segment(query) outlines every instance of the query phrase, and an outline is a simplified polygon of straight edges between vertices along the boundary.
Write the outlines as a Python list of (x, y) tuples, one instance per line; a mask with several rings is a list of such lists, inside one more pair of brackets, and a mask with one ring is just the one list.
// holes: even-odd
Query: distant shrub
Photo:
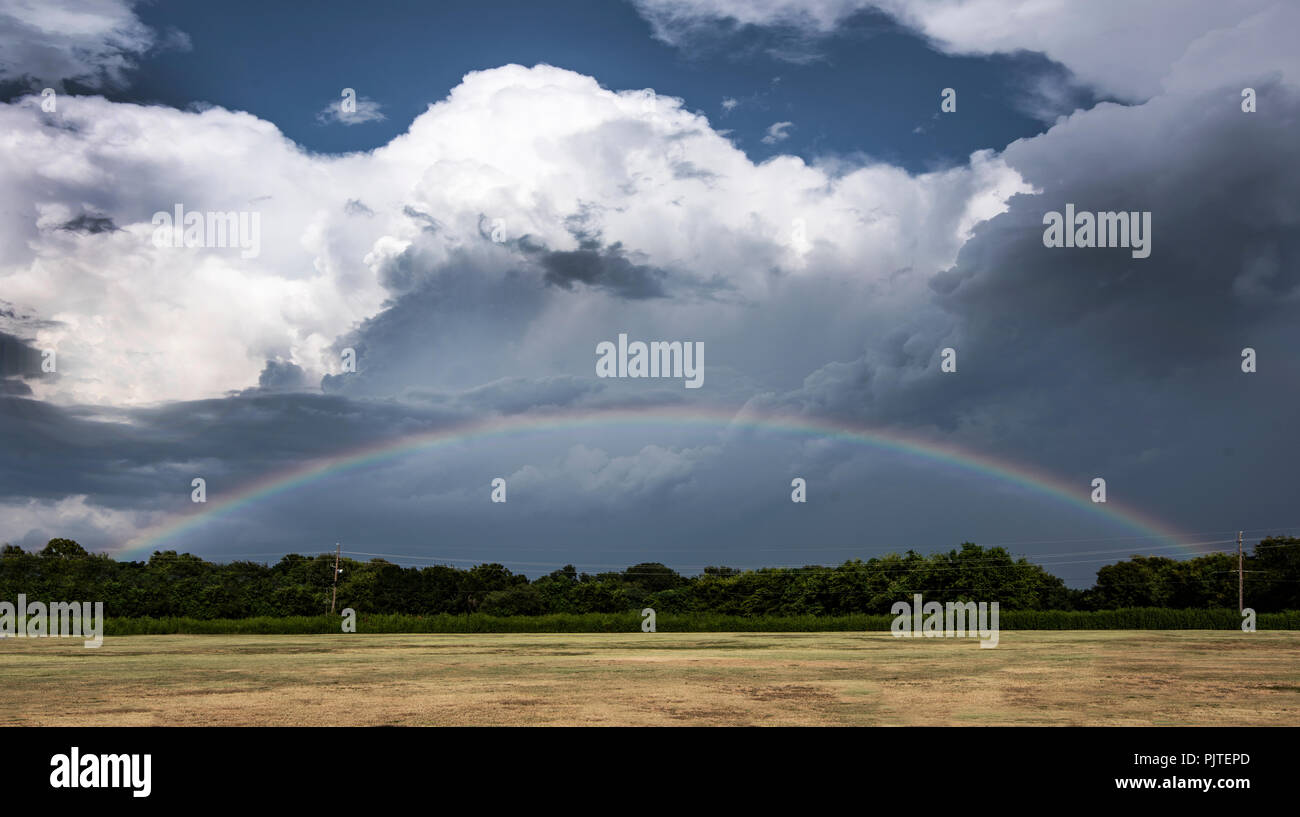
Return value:
[[(357, 620), (357, 633), (457, 633), (640, 632), (641, 616), (635, 612), (497, 616), (484, 613), (453, 615), (359, 614)], [(1146, 630), (1181, 629), (1239, 630), (1242, 619), (1235, 609), (1194, 609), (1134, 608), (1102, 611), (1001, 611), (998, 624), (1001, 631), (1030, 630)], [(841, 616), (742, 616), (711, 613), (658, 613), (658, 632), (847, 632), (889, 631), (894, 615), (860, 614)], [(231, 619), (199, 619), (180, 617), (108, 618), (105, 623), (106, 636), (158, 634), (318, 634), (341, 633), (341, 616), (322, 615)], [(1300, 630), (1300, 611), (1258, 614), (1256, 625), (1259, 630)]]

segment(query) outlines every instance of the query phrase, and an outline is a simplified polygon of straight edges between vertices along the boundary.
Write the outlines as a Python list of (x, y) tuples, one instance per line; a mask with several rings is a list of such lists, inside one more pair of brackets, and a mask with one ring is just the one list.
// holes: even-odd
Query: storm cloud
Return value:
[[(23, 137), (1, 158), (7, 178), (2, 250), (0, 535), (26, 544), (66, 531), (110, 551), (189, 513), (190, 479), (204, 477), (214, 502), (310, 462), (490, 420), (557, 419), (605, 408), (642, 411), (643, 421), (481, 434), (350, 466), (190, 530), (171, 545), (217, 556), (323, 549), (342, 539), (368, 551), (507, 563), (533, 573), (571, 562), (619, 566), (647, 558), (690, 567), (827, 561), (885, 550), (1013, 541), (1034, 554), (1065, 538), (1134, 536), (1103, 509), (1082, 512), (1011, 485), (868, 445), (749, 427), (717, 418), (791, 414), (949, 444), (1042, 470), (1080, 487), (1104, 475), (1114, 497), (1197, 534), (1296, 525), (1290, 469), (1300, 438), (1291, 417), (1300, 395), (1300, 299), (1296, 57), (1284, 34), (1298, 23), (1296, 10), (1267, 2), (1199, 24), (1181, 13), (1159, 50), (1120, 54), (1087, 24), (1067, 43), (1060, 27), (958, 27), (989, 4), (946, 2), (916, 13), (872, 3), (953, 54), (1035, 49), (1058, 61), (1055, 69), (1116, 98), (1053, 120), (1039, 133), (919, 174), (870, 158), (777, 156), (757, 163), (705, 117), (671, 96), (603, 88), (597, 78), (543, 64), (471, 72), (397, 138), (370, 152), (325, 157), (304, 150), (256, 115), (213, 107), (198, 112), (75, 96), (50, 117), (32, 96), (0, 106), (0, 126)], [(641, 1), (664, 40), (701, 19), (827, 35), (866, 4), (740, 4)], [(624, 333), (636, 339), (703, 343), (708, 384), (698, 394), (650, 380), (597, 379), (595, 347)], [(264, 252), (251, 259), (213, 247), (155, 247), (151, 217), (178, 202), (193, 210), (259, 212)], [(1043, 215), (1065, 208), (1151, 213), (1152, 253), (1043, 246)], [(700, 411), (700, 422), (658, 422), (655, 407)], [(494, 477), (508, 479), (510, 502), (493, 507), (486, 488)], [(789, 502), (791, 478), (808, 479), (809, 505)], [(58, 372), (41, 371), (39, 349), (58, 349)], [(1244, 347), (1258, 353), (1257, 372), (1242, 372)], [(955, 350), (956, 372), (941, 371), (943, 349)], [(1255, 91), (1257, 112), (1242, 110), (1245, 87)]]

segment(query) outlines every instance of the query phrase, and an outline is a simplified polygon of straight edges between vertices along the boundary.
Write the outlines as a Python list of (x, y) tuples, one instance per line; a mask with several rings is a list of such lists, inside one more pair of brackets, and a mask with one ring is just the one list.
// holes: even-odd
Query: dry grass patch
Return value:
[(1300, 724), (1300, 633), (1201, 631), (1004, 631), (997, 649), (982, 649), (971, 639), (896, 639), (885, 633), (727, 633), (140, 636), (110, 638), (96, 651), (63, 639), (6, 639), (0, 642), (0, 724), (7, 725), (576, 725), (637, 725), (1176, 724)]

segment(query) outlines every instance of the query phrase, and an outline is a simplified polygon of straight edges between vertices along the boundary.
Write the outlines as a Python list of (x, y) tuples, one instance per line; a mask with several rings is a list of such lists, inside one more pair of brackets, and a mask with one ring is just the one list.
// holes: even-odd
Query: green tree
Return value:
[(73, 540), (62, 538), (54, 538), (49, 541), (39, 554), (42, 558), (53, 559), (76, 559), (85, 558), (90, 555), (80, 544)]

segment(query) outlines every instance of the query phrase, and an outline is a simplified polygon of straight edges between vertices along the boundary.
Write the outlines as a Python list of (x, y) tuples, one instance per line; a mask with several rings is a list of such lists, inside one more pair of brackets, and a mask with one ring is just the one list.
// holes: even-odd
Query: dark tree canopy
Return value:
[[(479, 612), (505, 616), (638, 611), (647, 606), (662, 612), (709, 612), (744, 616), (888, 613), (892, 604), (921, 592), (929, 601), (996, 601), (1006, 610), (1100, 610), (1132, 607), (1235, 608), (1237, 595), (1236, 554), (1211, 554), (1187, 560), (1138, 556), (1100, 568), (1094, 588), (1073, 590), (1043, 568), (1000, 548), (964, 543), (959, 548), (926, 556), (911, 551), (826, 567), (817, 565), (747, 570), (712, 565), (696, 576), (684, 576), (659, 562), (638, 563), (621, 572), (581, 573), (572, 564), (532, 580), (495, 562), (464, 569), (447, 566), (403, 567), (381, 559), (343, 560), (336, 605), (373, 613), (456, 614)], [(103, 601), (109, 616), (181, 616), (201, 619), (320, 614), (329, 609), (335, 555), (287, 555), (273, 565), (245, 561), (212, 563), (190, 554), (160, 550), (143, 562), (121, 562), (93, 553), (70, 539), (53, 539), (36, 554), (9, 544), (0, 549), (0, 599), (86, 600)], [(1300, 609), (1300, 538), (1266, 538), (1246, 557), (1246, 602), (1259, 612)]]

